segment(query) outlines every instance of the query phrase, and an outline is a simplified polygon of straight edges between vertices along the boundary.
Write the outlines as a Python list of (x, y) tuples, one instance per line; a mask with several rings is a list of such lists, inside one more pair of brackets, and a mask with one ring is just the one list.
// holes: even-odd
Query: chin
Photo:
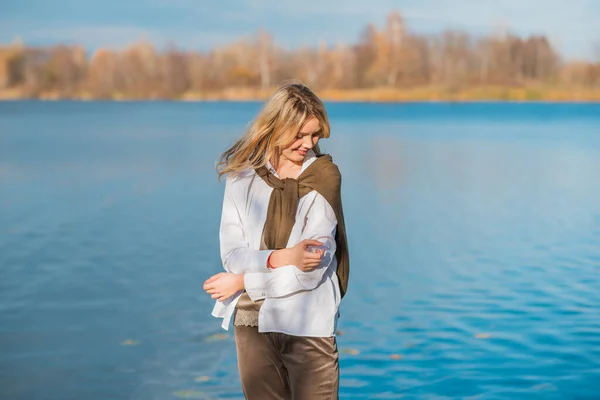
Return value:
[(288, 159), (291, 161), (297, 162), (302, 161), (305, 159), (306, 155), (302, 155), (297, 153), (298, 152), (293, 151), (293, 152), (287, 154), (286, 157)]

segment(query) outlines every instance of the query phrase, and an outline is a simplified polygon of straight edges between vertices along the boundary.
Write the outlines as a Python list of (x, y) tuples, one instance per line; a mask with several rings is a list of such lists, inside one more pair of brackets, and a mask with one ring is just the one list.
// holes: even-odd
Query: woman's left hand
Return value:
[(221, 302), (231, 297), (241, 290), (244, 290), (244, 276), (239, 274), (227, 273), (223, 272), (215, 275), (206, 280), (202, 288), (214, 299), (216, 299)]

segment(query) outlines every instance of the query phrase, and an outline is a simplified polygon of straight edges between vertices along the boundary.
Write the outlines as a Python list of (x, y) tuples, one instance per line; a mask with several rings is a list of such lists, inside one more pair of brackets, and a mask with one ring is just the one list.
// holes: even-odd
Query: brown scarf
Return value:
[[(337, 166), (333, 163), (330, 155), (321, 155), (296, 179), (288, 178), (281, 180), (271, 173), (266, 166), (256, 169), (257, 174), (273, 189), (268, 206), (266, 221), (263, 230), (261, 248), (276, 250), (285, 248), (294, 225), (299, 199), (314, 190), (321, 194), (333, 208), (337, 220), (336, 237), (337, 274), (342, 298), (347, 289), (349, 274), (349, 255), (344, 218), (341, 197), (341, 175)], [(245, 292), (238, 303), (238, 308), (253, 308), (247, 304), (250, 300)]]

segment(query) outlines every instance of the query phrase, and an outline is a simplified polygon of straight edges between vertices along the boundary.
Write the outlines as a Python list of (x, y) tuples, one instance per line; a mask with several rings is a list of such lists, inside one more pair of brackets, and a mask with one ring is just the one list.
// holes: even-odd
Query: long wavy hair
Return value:
[[(330, 137), (330, 126), (327, 114), (323, 103), (310, 89), (298, 81), (289, 81), (282, 84), (265, 104), (244, 135), (230, 148), (221, 155), (217, 168), (219, 179), (224, 175), (234, 175), (248, 169), (255, 169), (266, 165), (269, 160), (279, 158), (282, 149), (288, 146), (293, 142), (303, 126), (308, 120), (314, 117), (319, 121), (321, 130), (319, 136), (324, 139)], [(318, 145), (312, 149), (317, 155), (321, 153)]]

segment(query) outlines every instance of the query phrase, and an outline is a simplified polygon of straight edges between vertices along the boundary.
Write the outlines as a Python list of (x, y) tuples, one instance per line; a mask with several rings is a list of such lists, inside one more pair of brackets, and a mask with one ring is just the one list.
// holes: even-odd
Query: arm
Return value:
[(278, 260), (273, 264), (273, 268), (287, 265), (296, 269), (296, 267), (288, 264), (294, 264), (305, 270), (311, 270), (320, 265), (324, 252), (310, 253), (304, 250), (309, 245), (320, 245), (324, 244), (315, 240), (306, 240), (301, 242), (293, 248), (274, 251), (270, 250), (261, 251), (250, 249), (243, 228), (243, 223), (235, 203), (235, 187), (231, 187), (229, 180), (226, 185), (220, 231), (221, 255), (226, 272), (214, 275), (204, 282), (203, 288), (215, 299), (222, 301), (233, 296), (244, 289), (244, 273), (254, 273), (268, 275), (267, 261), (270, 254), (273, 254), (273, 258)]
[(319, 266), (311, 271), (305, 272), (293, 265), (280, 267), (266, 273), (258, 272), (252, 272), (244, 274), (244, 286), (250, 298), (254, 301), (271, 297), (282, 297), (300, 291), (313, 290), (319, 285), (332, 262), (336, 252), (335, 232), (337, 225), (335, 214), (328, 202), (318, 193), (307, 214), (307, 222), (300, 240), (310, 239), (317, 240), (323, 243), (324, 253)]
[(228, 272), (239, 274), (247, 272), (267, 272), (267, 259), (273, 250), (256, 250), (249, 248), (249, 244), (243, 229), (243, 223), (239, 212), (234, 200), (235, 187), (229, 177), (226, 181), (222, 212), (220, 227), (220, 251), (224, 269)]

